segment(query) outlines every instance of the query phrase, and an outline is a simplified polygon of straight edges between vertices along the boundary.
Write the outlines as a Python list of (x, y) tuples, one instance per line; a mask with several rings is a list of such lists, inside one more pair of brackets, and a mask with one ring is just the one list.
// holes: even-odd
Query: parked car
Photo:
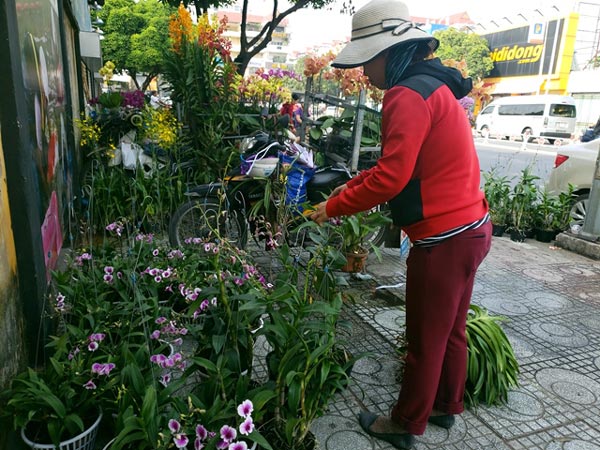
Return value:
[(558, 195), (562, 192), (568, 192), (568, 187), (571, 183), (575, 188), (574, 192), (576, 198), (571, 211), (572, 224), (583, 225), (588, 205), (589, 194), (594, 176), (594, 172), (596, 163), (600, 149), (600, 138), (584, 143), (571, 144), (560, 147), (556, 155), (554, 166), (551, 172), (547, 183), (546, 188), (549, 193)]

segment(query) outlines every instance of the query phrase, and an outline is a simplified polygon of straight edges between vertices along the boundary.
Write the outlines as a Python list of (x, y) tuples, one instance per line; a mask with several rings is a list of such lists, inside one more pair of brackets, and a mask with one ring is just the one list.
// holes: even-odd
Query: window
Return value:
[(495, 106), (489, 106), (480, 112), (481, 115), (486, 114), (491, 114), (493, 111)]
[(510, 116), (522, 115), (527, 116), (543, 116), (544, 110), (544, 104), (522, 104), (520, 105), (503, 105), (499, 106), (498, 113), (499, 115)]
[(550, 116), (559, 117), (572, 118), (576, 118), (576, 110), (574, 105), (558, 104), (550, 104)]

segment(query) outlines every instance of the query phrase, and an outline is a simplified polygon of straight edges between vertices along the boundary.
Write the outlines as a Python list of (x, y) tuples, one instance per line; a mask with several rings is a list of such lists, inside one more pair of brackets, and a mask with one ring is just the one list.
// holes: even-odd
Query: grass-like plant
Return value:
[(518, 386), (518, 380), (519, 366), (510, 342), (499, 324), (503, 318), (496, 316), (490, 316), (486, 310), (476, 305), (471, 305), (468, 313), (466, 330), (468, 343), (468, 353), (467, 376), (465, 395), (465, 403), (471, 407), (481, 403), (493, 405), (506, 403), (510, 389)]
[[(518, 379), (519, 367), (512, 346), (499, 324), (504, 318), (497, 316), (490, 316), (484, 308), (471, 304), (467, 319), (466, 329), (468, 345), (467, 378), (464, 400), (467, 407), (474, 407), (481, 403), (488, 405), (495, 405), (507, 403), (509, 390), (518, 386)], [(396, 352), (401, 360), (405, 360), (408, 344), (404, 331), (398, 335)], [(401, 375), (398, 380), (401, 383)]]

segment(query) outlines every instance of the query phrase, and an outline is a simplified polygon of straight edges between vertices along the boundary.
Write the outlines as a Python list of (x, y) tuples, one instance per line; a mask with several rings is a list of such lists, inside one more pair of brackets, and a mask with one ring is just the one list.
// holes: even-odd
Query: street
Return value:
[[(522, 142), (514, 141), (507, 141), (496, 139), (484, 139), (476, 136), (475, 141), (476, 148), (479, 156), (482, 174), (494, 169), (500, 174), (506, 176), (513, 184), (520, 178), (522, 170), (529, 166), (531, 173), (539, 177), (539, 185), (544, 185), (548, 178), (552, 169), (557, 151), (561, 147), (556, 147), (552, 145), (542, 145), (535, 143), (529, 143), (524, 146)], [(482, 186), (484, 181), (482, 175)]]

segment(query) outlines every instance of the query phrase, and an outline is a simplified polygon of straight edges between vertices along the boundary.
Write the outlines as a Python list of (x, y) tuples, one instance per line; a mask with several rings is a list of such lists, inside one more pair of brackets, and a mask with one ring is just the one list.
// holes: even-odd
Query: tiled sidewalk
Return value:
[[(508, 405), (500, 407), (483, 407), (463, 413), (450, 431), (431, 425), (423, 436), (418, 437), (415, 450), (434, 449), (491, 449), (600, 450), (600, 262), (532, 240), (519, 244), (503, 238), (494, 238), (492, 249), (479, 271), (472, 302), (487, 308), (491, 314), (506, 316), (509, 320), (502, 324), (513, 345), (521, 368), (520, 387), (510, 394)], [(354, 367), (352, 385), (331, 404), (327, 414), (315, 422), (312, 429), (318, 440), (320, 450), (355, 450), (392, 449), (390, 445), (372, 438), (361, 431), (355, 416), (363, 408), (387, 414), (397, 395), (399, 363), (395, 353), (396, 339), (404, 324), (404, 314), (401, 305), (403, 288), (390, 289), (384, 299), (374, 295), (376, 286), (395, 284), (403, 280), (405, 266), (397, 250), (385, 249), (383, 261), (370, 260), (367, 270), (374, 278), (370, 280), (350, 280), (347, 291), (355, 297), (356, 303), (347, 305), (345, 314), (354, 327), (347, 337), (356, 353), (369, 352), (370, 356), (360, 360)]]

